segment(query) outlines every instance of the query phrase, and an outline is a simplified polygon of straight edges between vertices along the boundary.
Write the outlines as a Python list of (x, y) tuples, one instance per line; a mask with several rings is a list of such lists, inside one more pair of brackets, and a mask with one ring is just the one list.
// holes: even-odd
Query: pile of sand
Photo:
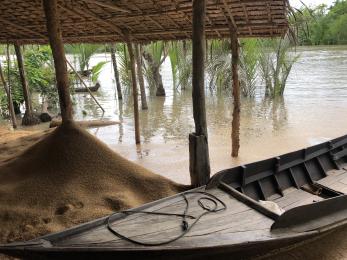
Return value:
[(86, 131), (73, 124), (69, 123), (57, 128), (19, 155), (0, 164), (0, 243), (5, 243), (17, 240), (27, 240), (47, 233), (59, 231), (68, 227), (100, 217), (124, 209), (137, 206), (182, 191), (184, 187), (151, 172), (121, 157), (91, 135)]
[(41, 130), (32, 130), (28, 131), (24, 130), (10, 130), (5, 127), (0, 127), (0, 164), (8, 159), (13, 157), (39, 140), (43, 138), (53, 130), (49, 129), (43, 131)]

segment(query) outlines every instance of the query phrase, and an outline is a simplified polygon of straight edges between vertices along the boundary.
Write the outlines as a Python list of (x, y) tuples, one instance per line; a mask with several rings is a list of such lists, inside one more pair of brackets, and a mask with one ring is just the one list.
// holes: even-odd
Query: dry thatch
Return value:
[[(102, 42), (113, 42), (126, 41), (128, 34), (132, 41), (145, 42), (159, 40), (173, 40), (190, 39), (192, 32), (192, 0), (59, 0), (59, 6), (64, 43), (87, 42), (91, 43)], [(271, 37), (283, 35), (286, 31), (288, 26), (286, 15), (288, 2), (284, 0), (207, 0), (206, 38), (220, 38), (229, 37), (229, 31), (228, 20), (237, 25), (239, 37)], [(11, 43), (16, 41), (22, 44), (48, 43), (44, 14), (41, 0), (2, 0), (0, 7), (0, 43)]]

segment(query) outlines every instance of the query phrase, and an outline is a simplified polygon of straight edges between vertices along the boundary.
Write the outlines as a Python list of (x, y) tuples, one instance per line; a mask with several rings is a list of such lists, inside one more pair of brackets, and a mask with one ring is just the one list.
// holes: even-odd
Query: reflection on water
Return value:
[[(234, 160), (230, 158), (231, 142), (232, 99), (229, 94), (206, 91), (206, 102), (212, 170), (214, 172), (238, 164), (262, 159), (279, 154), (284, 153), (333, 138), (347, 133), (347, 121), (345, 117), (347, 109), (347, 46), (338, 47), (310, 47), (298, 48), (300, 59), (294, 66), (290, 76), (284, 98), (273, 100), (266, 99), (260, 94), (253, 100), (242, 99), (241, 138), (240, 158)], [(124, 156), (156, 172), (179, 182), (189, 183), (188, 164), (188, 135), (194, 128), (191, 95), (191, 90), (173, 91), (170, 64), (166, 61), (162, 72), (167, 97), (148, 97), (148, 111), (140, 111), (140, 119), (142, 146), (134, 146), (134, 133), (132, 99), (130, 95), (125, 95), (123, 101), (115, 100), (115, 86), (111, 64), (108, 63), (101, 75), (101, 87), (96, 95), (98, 99), (106, 111), (104, 115), (87, 93), (75, 95), (76, 115), (78, 119), (104, 118), (116, 120), (121, 120), (124, 124), (90, 130), (98, 137)], [(105, 55), (98, 55), (92, 61), (93, 65), (101, 60), (105, 60)], [(87, 116), (83, 116), (83, 110), (87, 112)]]

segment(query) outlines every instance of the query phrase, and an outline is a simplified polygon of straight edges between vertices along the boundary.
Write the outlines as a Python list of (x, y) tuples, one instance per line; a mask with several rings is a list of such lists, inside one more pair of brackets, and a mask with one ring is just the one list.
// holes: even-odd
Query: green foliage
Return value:
[[(42, 100), (47, 100), (51, 104), (55, 104), (58, 100), (58, 96), (55, 84), (55, 77), (51, 51), (49, 46), (27, 46), (24, 50), (24, 65), (30, 91), (40, 94)], [(13, 102), (18, 105), (24, 102), (22, 87), (18, 70), (17, 61), (12, 59), (14, 51), (10, 48), (11, 60), (9, 70), (7, 60), (3, 64), (3, 68), (6, 79), (11, 89)], [(4, 92), (0, 96), (0, 102), (7, 110), (7, 100)]]
[(258, 43), (256, 39), (248, 39), (241, 42), (240, 65), (240, 74), (241, 88), (243, 96), (248, 97), (254, 97), (256, 88), (256, 81), (258, 74), (258, 70), (259, 54), (260, 52)]
[(291, 49), (291, 45), (289, 40), (287, 37), (283, 39), (261, 40), (259, 42), (261, 46), (260, 51), (260, 57), (259, 62), (261, 69), (261, 75), (263, 80), (265, 84), (265, 95), (274, 98), (274, 97), (283, 96), (284, 91), (286, 86), (287, 79), (294, 63), (295, 63), (300, 56), (293, 54), (289, 53)]
[(103, 49), (103, 45), (93, 44), (75, 44), (71, 45), (66, 45), (65, 48), (66, 52), (73, 55), (77, 60), (79, 65), (79, 71), (89, 70), (90, 62), (91, 57)]
[(183, 42), (173, 42), (168, 45), (168, 53), (170, 60), (172, 70), (172, 74), (174, 86), (176, 88), (180, 86), (184, 89), (191, 85), (192, 75), (192, 54), (191, 43)]
[(95, 84), (97, 81), (102, 70), (105, 65), (105, 64), (109, 63), (106, 61), (102, 61), (98, 63), (94, 66), (93, 65), (92, 72), (92, 78), (91, 78), (93, 83)]
[(210, 49), (211, 53), (210, 58), (207, 63), (207, 71), (209, 75), (209, 85), (211, 89), (217, 88), (218, 89), (227, 89), (231, 87), (232, 76), (231, 63), (231, 52), (230, 43), (225, 40), (214, 40), (209, 43), (211, 44)]
[(318, 6), (312, 10), (306, 6), (302, 8), (295, 13), (296, 20), (295, 23), (299, 28), (298, 38), (299, 44), (304, 45), (338, 44), (347, 44), (347, 0), (338, 0), (329, 8), (324, 4)]
[(57, 91), (55, 85), (55, 80), (54, 67), (52, 59), (52, 55), (51, 50), (49, 46), (38, 46), (38, 48), (32, 48), (26, 50), (24, 56), (25, 68), (30, 89), (41, 94), (41, 96), (49, 98), (51, 102), (56, 102), (58, 98), (57, 95)]
[(131, 69), (130, 65), (129, 56), (126, 44), (115, 44), (116, 48), (117, 62), (119, 74), (120, 76), (121, 84), (129, 88), (131, 84)]
[(8, 116), (7, 101), (6, 93), (5, 92), (1, 82), (0, 83), (0, 120), (2, 116), (3, 118)]

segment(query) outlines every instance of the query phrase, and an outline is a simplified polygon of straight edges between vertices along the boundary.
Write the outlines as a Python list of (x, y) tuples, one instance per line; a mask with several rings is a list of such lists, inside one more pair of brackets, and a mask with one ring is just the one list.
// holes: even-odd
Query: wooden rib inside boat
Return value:
[(221, 171), (214, 176), (208, 185), (127, 211), (90, 222), (62, 232), (45, 236), (31, 241), (0, 246), (0, 252), (15, 256), (30, 258), (60, 258), (64, 257), (107, 258), (172, 259), (209, 259), (225, 257), (240, 257), (245, 258), (270, 252), (275, 249), (284, 248), (309, 239), (319, 237), (331, 230), (341, 227), (347, 223), (347, 170), (347, 135), (331, 141), (273, 158)]

